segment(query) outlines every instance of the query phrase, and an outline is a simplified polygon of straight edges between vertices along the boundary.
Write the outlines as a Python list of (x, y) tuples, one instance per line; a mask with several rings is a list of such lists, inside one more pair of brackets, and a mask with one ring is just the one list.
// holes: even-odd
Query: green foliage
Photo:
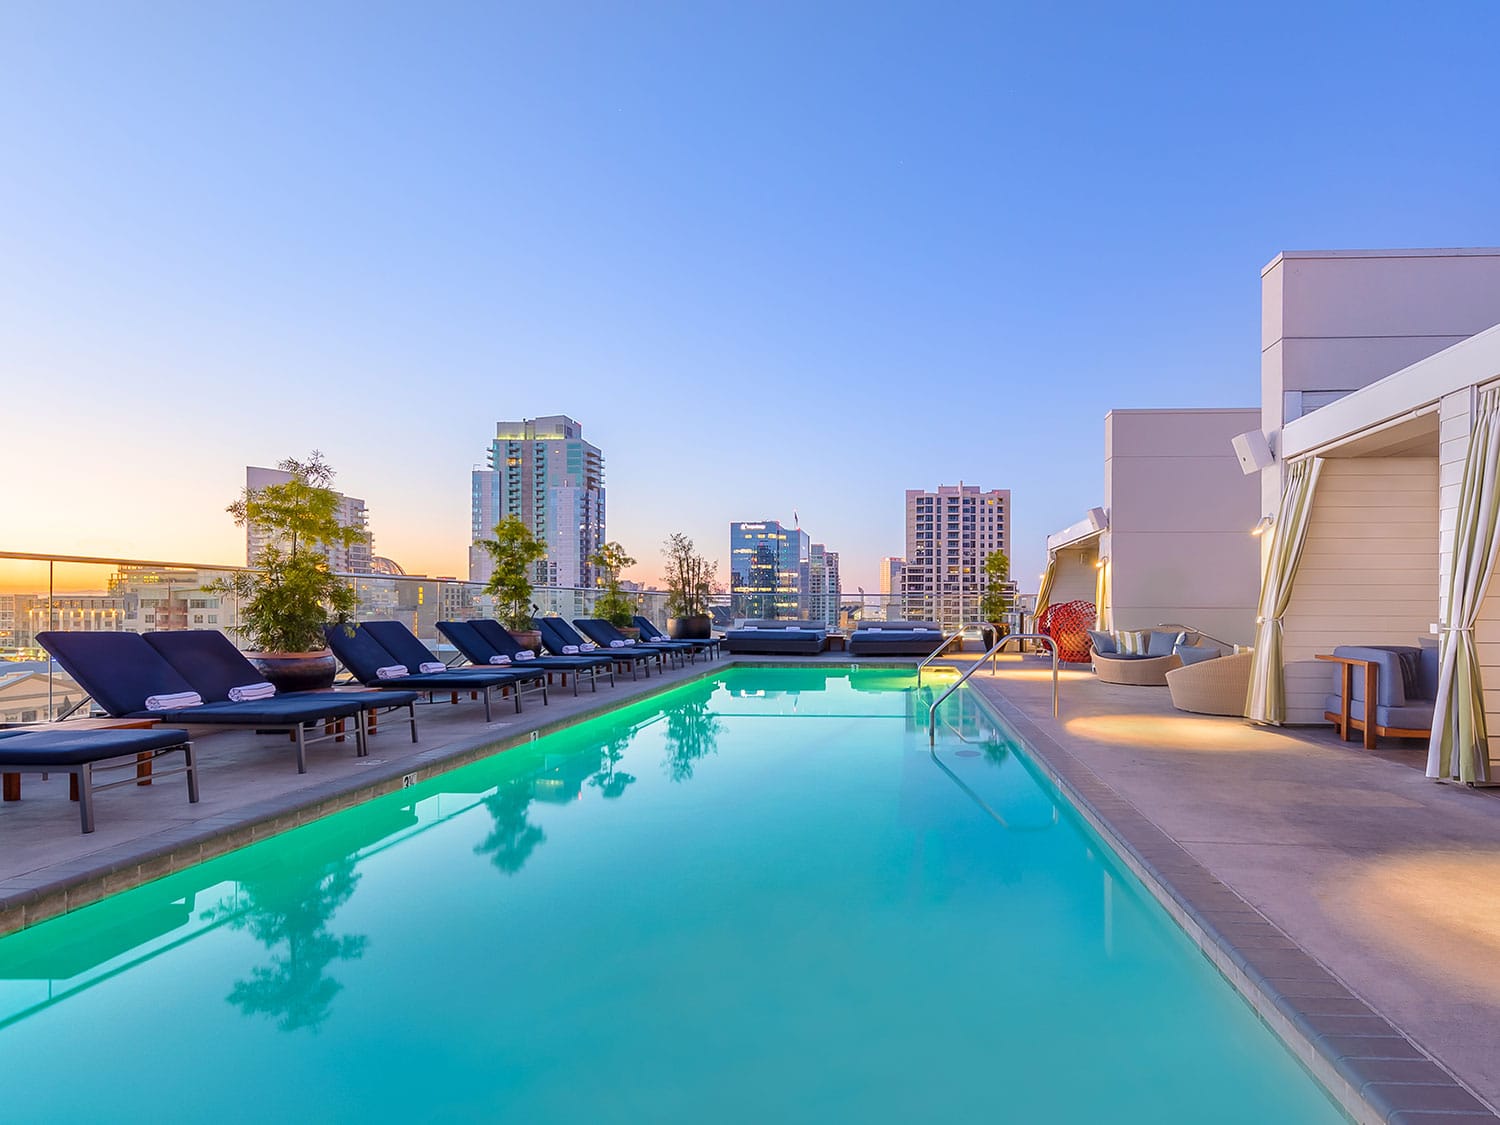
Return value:
[(671, 534), (666, 541), (662, 552), (666, 559), (666, 578), (668, 590), (667, 614), (672, 617), (684, 617), (708, 614), (708, 599), (712, 591), (717, 565), (696, 552), (695, 543), (686, 535), (680, 532)]
[(493, 539), (482, 539), (475, 542), (490, 555), (494, 563), (494, 569), (484, 591), (495, 599), (498, 619), (508, 630), (523, 631), (533, 629), (531, 606), (533, 590), (532, 580), (535, 564), (546, 555), (546, 545), (535, 537), (519, 517), (511, 515), (495, 526)]
[(597, 599), (594, 606), (594, 615), (609, 622), (618, 628), (632, 625), (632, 617), (638, 610), (637, 600), (622, 591), (620, 584), (620, 575), (623, 569), (636, 563), (635, 559), (629, 556), (618, 542), (610, 542), (605, 544), (587, 561), (601, 572), (598, 581), (605, 591)]
[(313, 652), (327, 647), (322, 628), (331, 621), (346, 622), (358, 607), (355, 589), (330, 571), (323, 548), (334, 545), (347, 547), (369, 539), (362, 529), (343, 526), (337, 518), (338, 496), (330, 486), (335, 474), (316, 449), (305, 462), (289, 457), (277, 466), (293, 475), (289, 481), (256, 490), (247, 489), (227, 510), (241, 527), (251, 523), (267, 534), (267, 543), (251, 564), (256, 568), (210, 584), (205, 589), (238, 597), (240, 625), (234, 629), (261, 652)]
[(986, 584), (986, 591), (981, 600), (980, 614), (982, 621), (997, 622), (1011, 609), (1010, 599), (1002, 592), (1002, 588), (1010, 579), (1010, 562), (1007, 554), (1001, 550), (996, 550), (986, 556), (983, 567)]

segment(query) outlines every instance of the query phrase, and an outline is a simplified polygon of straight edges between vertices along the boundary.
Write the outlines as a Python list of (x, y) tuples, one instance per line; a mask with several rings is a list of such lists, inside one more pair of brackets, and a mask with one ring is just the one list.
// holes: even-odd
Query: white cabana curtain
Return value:
[(1446, 578), (1446, 610), (1440, 638), (1439, 675), (1426, 775), (1433, 778), (1446, 776), (1469, 783), (1489, 781), (1487, 737), (1482, 680), (1473, 630), (1500, 553), (1500, 491), (1497, 487), (1497, 471), (1500, 467), (1500, 389), (1489, 389), (1478, 395), (1456, 515), (1452, 556)]
[(1056, 578), (1058, 565), (1056, 555), (1049, 554), (1047, 566), (1040, 583), (1034, 613), (1034, 619), (1039, 619), (1048, 607), (1050, 598), (1050, 593)]
[(1314, 457), (1294, 462), (1287, 467), (1287, 478), (1273, 530), (1273, 536), (1263, 577), (1249, 683), (1244, 714), (1251, 721), (1280, 724), (1286, 718), (1286, 706), (1282, 630), (1283, 617), (1291, 600), (1293, 584), (1309, 526), (1316, 483), (1322, 469), (1323, 459)]

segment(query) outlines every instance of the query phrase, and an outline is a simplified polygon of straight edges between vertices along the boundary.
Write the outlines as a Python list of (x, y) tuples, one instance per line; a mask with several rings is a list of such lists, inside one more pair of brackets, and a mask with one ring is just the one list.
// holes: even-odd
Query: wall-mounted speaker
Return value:
[(1232, 444), (1243, 474), (1248, 476), (1259, 472), (1274, 463), (1274, 457), (1264, 434), (1260, 431), (1250, 431), (1232, 438)]

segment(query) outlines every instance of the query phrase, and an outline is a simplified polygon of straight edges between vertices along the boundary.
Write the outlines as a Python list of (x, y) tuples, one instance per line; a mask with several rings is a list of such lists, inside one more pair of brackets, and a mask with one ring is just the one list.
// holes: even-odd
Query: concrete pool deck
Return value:
[[(1174, 711), (1165, 689), (1105, 685), (1083, 669), (1063, 672), (1061, 719), (1051, 718), (1049, 669), (1040, 659), (1008, 657), (969, 681), (1022, 736), (1145, 877), (1222, 971), (1250, 996), (1272, 997), (1261, 1013), (1360, 1118), (1409, 1125), (1454, 1125), (1497, 1120), (1488, 1107), (1500, 1102), (1500, 986), (1488, 972), (1488, 958), (1500, 949), (1500, 801), (1490, 792), (1436, 784), (1422, 777), (1420, 749), (1363, 751), (1321, 730), (1272, 730)], [(405, 775), (428, 776), (660, 690), (740, 663), (810, 663), (807, 659), (728, 657), (594, 692), (554, 687), (550, 707), (529, 696), (521, 716), (499, 704), (489, 725), (473, 702), (418, 707), (422, 741), (413, 745), (397, 714), (383, 718), (368, 759), (354, 759), (352, 744), (313, 747), (308, 775), (296, 774), (287, 743), (245, 732), (206, 733), (199, 740), (204, 800), (189, 806), (180, 776), (103, 794), (97, 802), (98, 832), (82, 836), (62, 778), (25, 777), (22, 802), (0, 805), (0, 934), (402, 786)], [(810, 662), (848, 665), (837, 652)]]
[[(1239, 974), (1270, 998), (1276, 1014), (1291, 1022), (1382, 1119), (1406, 1124), (1451, 1125), (1496, 1119), (1490, 1108), (1500, 1100), (1500, 979), (1488, 970), (1500, 947), (1500, 805), (1494, 792), (1436, 783), (1424, 777), (1425, 746), (1389, 742), (1373, 755), (1321, 728), (1281, 730), (1173, 710), (1167, 689), (1109, 685), (1078, 669), (1062, 672), (1061, 716), (1052, 718), (1050, 670), (1041, 660), (1010, 657), (969, 679), (1054, 773), (1137, 858), (1209, 938), (1231, 951), (1222, 959), (1207, 951), (1232, 980)], [(1469, 1089), (1448, 1082), (1422, 1052), (1439, 1061)], [(1391, 1024), (1422, 1051), (1392, 1036)]]

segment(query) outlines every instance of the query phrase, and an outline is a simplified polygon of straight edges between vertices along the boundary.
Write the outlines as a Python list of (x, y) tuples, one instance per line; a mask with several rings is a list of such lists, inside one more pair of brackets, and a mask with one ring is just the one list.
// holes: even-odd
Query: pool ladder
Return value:
[[(1052, 709), (1054, 718), (1059, 717), (1059, 657), (1056, 642), (1049, 636), (1039, 633), (1015, 633), (1003, 637), (972, 665), (929, 706), (928, 729), (930, 746), (935, 744), (937, 709), (945, 700), (987, 662), (991, 663), (991, 674), (994, 674), (993, 661), (1004, 646), (1012, 640), (1032, 640), (1044, 642), (1050, 649), (1052, 661)], [(938, 656), (954, 638), (949, 636), (919, 667), (918, 674), (919, 684), (921, 668)]]

